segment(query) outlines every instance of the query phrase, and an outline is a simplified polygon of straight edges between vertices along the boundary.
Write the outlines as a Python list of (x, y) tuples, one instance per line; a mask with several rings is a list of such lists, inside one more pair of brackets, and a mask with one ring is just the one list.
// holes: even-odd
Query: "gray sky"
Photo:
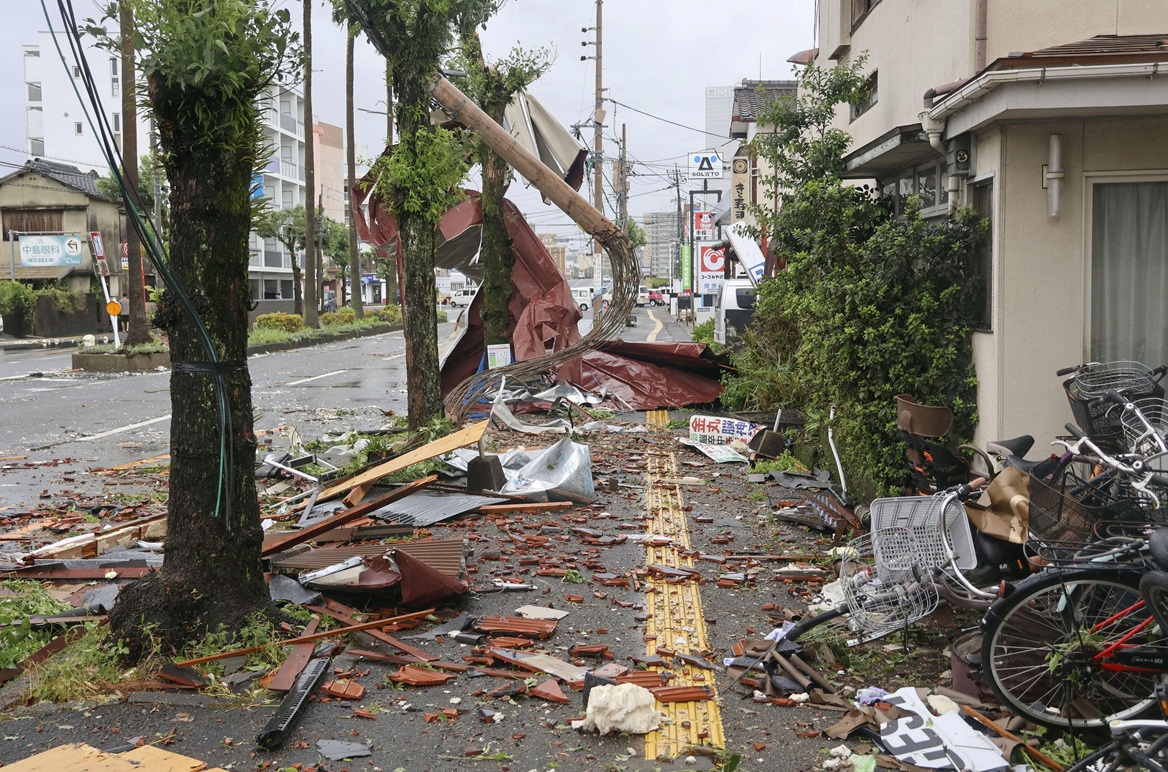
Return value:
[[(629, 207), (631, 215), (676, 208), (676, 197), (664, 177), (676, 162), (685, 172), (687, 153), (720, 144), (719, 139), (703, 136), (706, 86), (731, 86), (744, 78), (791, 78), (790, 54), (813, 45), (814, 0), (768, 0), (726, 5), (695, 0), (609, 0), (604, 3), (604, 81), (608, 97), (642, 111), (698, 130), (689, 130), (619, 107), (607, 105), (605, 154), (613, 154), (621, 123), (627, 124), (629, 157), (649, 165), (635, 165)], [(594, 47), (581, 47), (581, 41), (595, 39), (580, 28), (595, 26), (595, 0), (508, 0), (498, 15), (480, 32), (488, 59), (506, 54), (513, 46), (553, 49), (556, 58), (549, 72), (530, 89), (565, 126), (589, 119), (594, 105), (595, 62), (579, 60), (581, 55), (593, 55)], [(25, 147), (21, 45), (36, 42), (35, 33), (46, 28), (38, 0), (0, 0), (4, 44), (0, 49), (0, 103), (10, 107), (0, 113), (0, 161), (22, 163), (28, 156), (18, 149)], [(324, 0), (314, 0), (315, 119), (344, 126), (344, 33), (332, 24)], [(377, 53), (361, 39), (356, 62), (356, 105), (371, 110), (385, 110), (384, 68)], [(515, 182), (508, 195), (525, 212), (538, 231), (579, 232), (565, 215), (541, 202), (537, 192)], [(385, 139), (385, 116), (357, 112), (357, 142), (376, 154)], [(78, 17), (96, 17), (94, 0), (73, 0)], [(277, 0), (276, 5), (291, 10), (299, 25), (300, 1)], [(57, 25), (55, 0), (45, 0)], [(591, 126), (584, 136), (591, 146)]]

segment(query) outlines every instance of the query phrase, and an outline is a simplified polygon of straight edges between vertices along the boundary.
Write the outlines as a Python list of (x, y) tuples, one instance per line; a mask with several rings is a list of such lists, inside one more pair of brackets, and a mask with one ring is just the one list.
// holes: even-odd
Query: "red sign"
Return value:
[(128, 241), (122, 241), (120, 248), (121, 256), (124, 258), (128, 258)]
[(713, 213), (708, 211), (694, 211), (693, 216), (693, 231), (696, 237), (700, 238), (713, 235), (714, 224), (713, 223)]
[(100, 232), (90, 232), (89, 236), (91, 243), (94, 258), (98, 260), (104, 260), (105, 256), (104, 249)]
[(714, 248), (710, 246), (702, 245), (699, 248), (699, 271), (703, 273), (720, 273), (724, 270), (725, 262), (725, 254), (723, 250)]

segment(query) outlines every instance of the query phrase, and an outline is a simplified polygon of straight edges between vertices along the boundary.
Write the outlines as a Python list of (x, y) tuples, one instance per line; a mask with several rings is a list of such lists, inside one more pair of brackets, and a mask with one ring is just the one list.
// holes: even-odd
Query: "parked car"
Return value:
[(749, 279), (732, 279), (724, 282), (715, 298), (714, 316), (715, 320), (714, 341), (719, 344), (726, 345), (734, 342), (749, 325), (753, 318), (756, 300), (757, 289)]
[(661, 306), (667, 304), (667, 297), (659, 290), (652, 290), (648, 293), (649, 297), (649, 303), (654, 306)]
[(324, 290), (322, 297), (322, 308), (325, 313), (336, 313), (338, 309), (336, 292), (332, 290)]
[(647, 287), (640, 287), (635, 302), (636, 307), (641, 307), (649, 304), (650, 300), (650, 293)]
[(451, 306), (469, 306), (477, 293), (477, 288), (464, 288), (453, 293), (450, 299)]
[(592, 306), (593, 290), (590, 286), (571, 288), (572, 297), (577, 303), (581, 311), (586, 311)]

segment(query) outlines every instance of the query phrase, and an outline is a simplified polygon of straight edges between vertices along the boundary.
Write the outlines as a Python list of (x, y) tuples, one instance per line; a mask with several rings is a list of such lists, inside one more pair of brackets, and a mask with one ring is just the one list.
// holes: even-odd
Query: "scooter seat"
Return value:
[(1033, 447), (1034, 439), (1031, 435), (1024, 435), (1015, 438), (1004, 440), (987, 442), (986, 447), (987, 452), (1002, 458), (1012, 456), (1023, 457)]

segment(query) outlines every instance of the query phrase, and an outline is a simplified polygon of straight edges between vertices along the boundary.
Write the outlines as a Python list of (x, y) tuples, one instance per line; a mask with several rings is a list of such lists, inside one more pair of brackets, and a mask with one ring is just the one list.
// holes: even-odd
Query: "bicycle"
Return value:
[(1111, 741), (1066, 768), (1063, 772), (1119, 772), (1123, 770), (1149, 770), (1153, 772), (1168, 772), (1168, 720), (1138, 720), (1124, 721), (1116, 720), (1110, 722)]
[[(1049, 568), (1014, 585), (988, 609), (982, 621), (983, 638), (982, 661), (989, 684), (1003, 703), (1028, 719), (1047, 726), (1066, 728), (1101, 727), (1111, 720), (1124, 720), (1138, 715), (1153, 704), (1155, 685), (1168, 679), (1168, 528), (1155, 529), (1151, 523), (1129, 521), (1109, 524), (1081, 518), (1057, 540), (1037, 545)], [(1159, 489), (1168, 487), (1168, 478), (1156, 472), (1158, 456), (1110, 455), (1072, 423), (1066, 428), (1077, 441), (1065, 445), (1075, 453), (1087, 448), (1124, 478), (1139, 497), (1132, 505), (1142, 512), (1159, 508)], [(1107, 400), (1122, 405), (1124, 413), (1139, 413), (1139, 407), (1110, 391)], [(1083, 505), (1070, 500), (1067, 509)]]

